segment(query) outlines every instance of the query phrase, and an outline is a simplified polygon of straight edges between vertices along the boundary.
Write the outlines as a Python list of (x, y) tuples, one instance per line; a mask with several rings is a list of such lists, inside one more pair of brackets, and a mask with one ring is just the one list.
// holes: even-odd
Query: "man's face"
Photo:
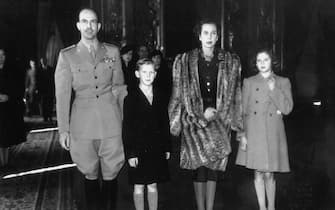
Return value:
[(89, 10), (82, 10), (79, 15), (79, 22), (77, 22), (77, 27), (81, 34), (81, 38), (84, 39), (91, 40), (96, 39), (98, 31), (100, 30), (101, 25), (98, 21), (96, 14), (93, 11)]
[(6, 58), (5, 53), (3, 49), (0, 49), (0, 65), (3, 65), (5, 61)]

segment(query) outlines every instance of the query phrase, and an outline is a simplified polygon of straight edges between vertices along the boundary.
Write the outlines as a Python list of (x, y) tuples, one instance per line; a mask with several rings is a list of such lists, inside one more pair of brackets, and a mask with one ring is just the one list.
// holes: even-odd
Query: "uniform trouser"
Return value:
[(94, 180), (98, 179), (99, 171), (100, 168), (103, 180), (111, 180), (115, 179), (121, 168), (124, 162), (124, 157), (123, 146), (122, 142), (121, 135), (110, 138), (99, 140), (98, 139), (92, 140), (81, 140), (71, 137), (70, 152), (73, 162), (77, 164), (78, 169), (84, 174), (86, 179)]

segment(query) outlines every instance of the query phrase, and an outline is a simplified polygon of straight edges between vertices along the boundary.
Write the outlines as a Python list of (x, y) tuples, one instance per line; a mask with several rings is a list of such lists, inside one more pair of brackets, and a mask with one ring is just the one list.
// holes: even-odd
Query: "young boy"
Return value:
[(142, 59), (137, 62), (137, 67), (135, 74), (139, 81), (138, 86), (129, 92), (124, 101), (124, 110), (123, 129), (122, 133), (123, 137), (125, 153), (127, 159), (130, 167), (128, 172), (130, 184), (134, 185), (134, 190), (133, 197), (136, 210), (144, 210), (144, 188), (147, 187), (147, 193), (149, 208), (151, 210), (157, 210), (158, 198), (157, 183), (168, 181), (169, 177), (168, 165), (167, 161), (170, 156), (170, 143), (169, 120), (166, 104), (163, 97), (153, 87), (153, 82), (156, 76), (156, 72), (152, 61), (148, 59)]

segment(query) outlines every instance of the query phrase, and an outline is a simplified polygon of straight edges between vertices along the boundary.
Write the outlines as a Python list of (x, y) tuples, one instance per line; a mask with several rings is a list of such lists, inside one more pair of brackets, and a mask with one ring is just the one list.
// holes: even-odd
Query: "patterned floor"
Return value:
[[(292, 172), (285, 174), (276, 174), (277, 184), (277, 210), (328, 210), (335, 209), (335, 140), (335, 112), (331, 110), (325, 110), (321, 107), (315, 107), (304, 104), (297, 104), (292, 114), (285, 118), (289, 149), (291, 168)], [(75, 168), (71, 168), (35, 175), (29, 175), (0, 181), (0, 209), (57, 209), (61, 210), (74, 209), (84, 209), (83, 178)], [(68, 153), (60, 148), (56, 131), (30, 135), (27, 142), (11, 150), (11, 165), (0, 172), (1, 175), (49, 166), (53, 166), (71, 162)], [(220, 179), (217, 186), (216, 202), (213, 210), (258, 210), (256, 197), (253, 185), (253, 172), (234, 164), (235, 155), (234, 151), (230, 157), (229, 164), (226, 172)], [(191, 180), (191, 173), (178, 167), (179, 140), (174, 138), (172, 157), (170, 161), (171, 181), (159, 186), (159, 210), (196, 210), (195, 205), (193, 187)], [(118, 210), (130, 210), (134, 209), (132, 201), (132, 188), (127, 182), (127, 171), (124, 166), (119, 176), (119, 187)], [(41, 126), (36, 119), (28, 122), (31, 127), (36, 125)], [(233, 152), (237, 147), (237, 142), (232, 140)]]

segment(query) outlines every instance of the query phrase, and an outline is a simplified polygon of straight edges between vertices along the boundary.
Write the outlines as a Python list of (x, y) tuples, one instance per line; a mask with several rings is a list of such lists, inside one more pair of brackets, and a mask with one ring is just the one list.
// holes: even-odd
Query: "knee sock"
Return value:
[(157, 188), (150, 188), (148, 185), (148, 192), (147, 190), (148, 200), (149, 210), (157, 210), (158, 206), (158, 193)]
[(144, 194), (143, 189), (137, 189), (135, 188), (133, 193), (133, 197), (135, 208), (137, 210), (144, 210)]

